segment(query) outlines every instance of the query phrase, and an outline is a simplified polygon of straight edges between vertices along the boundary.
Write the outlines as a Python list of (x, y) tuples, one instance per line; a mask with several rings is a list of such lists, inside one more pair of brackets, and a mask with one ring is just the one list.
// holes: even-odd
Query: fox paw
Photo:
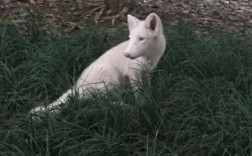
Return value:
[(29, 114), (33, 120), (41, 122), (39, 121), (42, 121), (42, 118), (44, 118), (50, 115), (52, 115), (59, 114), (61, 109), (61, 107), (57, 105), (58, 106), (50, 105), (46, 107), (43, 106), (37, 107), (31, 110)]
[(42, 121), (42, 118), (45, 117), (46, 117), (47, 110), (44, 106), (40, 106), (40, 107), (33, 108), (29, 113), (29, 115), (33, 120), (41, 122), (39, 121)]

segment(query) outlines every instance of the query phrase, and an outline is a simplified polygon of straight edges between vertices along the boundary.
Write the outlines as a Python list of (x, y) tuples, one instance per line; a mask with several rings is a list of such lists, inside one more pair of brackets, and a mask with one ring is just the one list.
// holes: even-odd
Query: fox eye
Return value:
[(139, 41), (142, 41), (146, 38), (143, 37), (139, 37)]

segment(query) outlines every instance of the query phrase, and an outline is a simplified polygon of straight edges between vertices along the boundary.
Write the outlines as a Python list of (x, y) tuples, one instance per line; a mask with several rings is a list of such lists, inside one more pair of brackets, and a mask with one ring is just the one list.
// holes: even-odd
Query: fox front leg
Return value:
[(140, 91), (142, 84), (142, 76), (140, 72), (134, 72), (134, 74), (129, 77), (130, 84), (133, 90), (134, 95), (136, 100), (137, 100), (141, 99), (140, 92)]

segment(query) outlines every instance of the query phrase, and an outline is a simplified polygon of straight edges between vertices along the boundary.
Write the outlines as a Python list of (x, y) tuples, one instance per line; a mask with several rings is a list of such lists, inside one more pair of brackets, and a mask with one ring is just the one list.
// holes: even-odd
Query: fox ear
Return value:
[(129, 14), (128, 13), (127, 18), (129, 30), (130, 31), (137, 27), (139, 24), (140, 20), (133, 16)]
[(161, 21), (157, 14), (153, 13), (152, 13), (150, 14), (149, 14), (145, 21), (146, 27), (152, 30), (152, 31), (156, 31), (156, 32), (158, 31), (161, 24)]

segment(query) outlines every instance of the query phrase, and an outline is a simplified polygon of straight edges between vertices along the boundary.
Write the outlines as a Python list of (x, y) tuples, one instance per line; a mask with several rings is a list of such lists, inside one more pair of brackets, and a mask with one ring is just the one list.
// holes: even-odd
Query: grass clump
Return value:
[[(109, 93), (106, 97), (97, 96), (86, 101), (79, 101), (72, 97), (69, 102), (69, 106), (56, 118), (47, 117), (40, 124), (26, 117), (29, 110), (35, 106), (52, 102), (75, 82), (82, 70), (107, 49), (125, 39), (118, 36), (104, 36), (89, 28), (77, 34), (66, 35), (62, 37), (47, 35), (40, 31), (33, 31), (31, 35), (24, 38), (13, 27), (2, 25), (0, 29), (0, 156), (53, 155), (66, 156), (73, 155), (77, 156), (92, 155), (108, 156), (117, 155), (204, 155), (250, 155), (252, 148), (251, 140), (252, 114), (252, 37), (238, 37), (231, 34), (222, 34), (199, 37), (194, 36), (191, 31), (182, 26), (171, 32), (166, 32), (167, 44), (167, 49), (157, 68), (152, 74), (152, 86), (143, 86), (142, 93), (143, 98), (141, 102), (135, 100), (131, 91), (126, 89), (121, 92)], [(130, 107), (124, 107), (114, 103), (127, 103)]]

